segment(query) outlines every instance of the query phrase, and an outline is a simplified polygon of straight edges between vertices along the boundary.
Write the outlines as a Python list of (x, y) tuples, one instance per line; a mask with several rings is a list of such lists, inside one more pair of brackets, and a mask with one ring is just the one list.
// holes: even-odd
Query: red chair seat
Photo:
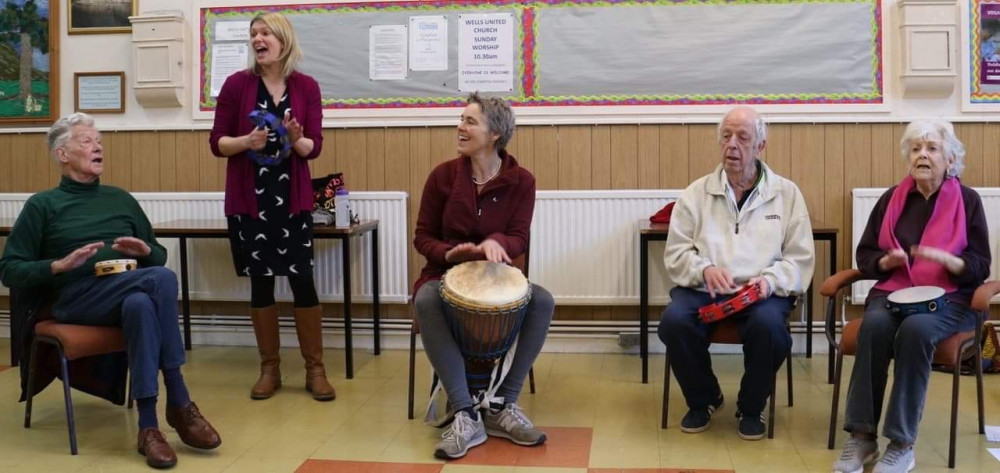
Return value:
[(125, 351), (126, 347), (124, 332), (118, 327), (91, 326), (59, 323), (53, 320), (46, 320), (37, 323), (35, 327), (36, 335), (52, 338), (58, 340), (68, 361), (84, 357), (116, 352)]

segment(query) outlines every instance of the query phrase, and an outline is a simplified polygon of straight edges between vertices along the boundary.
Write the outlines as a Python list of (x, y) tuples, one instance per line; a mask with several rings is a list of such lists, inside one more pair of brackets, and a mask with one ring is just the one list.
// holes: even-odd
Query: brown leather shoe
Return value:
[(193, 401), (183, 408), (173, 408), (169, 406), (166, 409), (166, 419), (169, 425), (175, 429), (183, 442), (189, 446), (201, 449), (213, 449), (222, 444), (220, 436), (212, 426), (202, 415)]
[(150, 427), (141, 430), (138, 434), (138, 452), (144, 455), (149, 466), (155, 468), (168, 468), (172, 467), (176, 464), (177, 460), (175, 453), (167, 441), (164, 435), (159, 429)]

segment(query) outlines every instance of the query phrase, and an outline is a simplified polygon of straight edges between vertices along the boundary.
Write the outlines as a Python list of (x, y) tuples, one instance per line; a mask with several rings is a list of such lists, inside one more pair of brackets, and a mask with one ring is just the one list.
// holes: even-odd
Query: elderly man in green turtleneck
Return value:
[[(48, 132), (47, 141), (51, 155), (61, 167), (62, 179), (56, 188), (36, 194), (28, 199), (13, 228), (0, 263), (0, 282), (9, 287), (51, 286), (58, 292), (51, 311), (58, 322), (88, 325), (121, 326), (125, 333), (132, 392), (139, 411), (138, 448), (150, 466), (158, 468), (172, 467), (176, 462), (176, 455), (158, 427), (156, 408), (158, 389), (158, 372), (162, 370), (167, 398), (166, 420), (178, 433), (183, 442), (195, 448), (212, 449), (222, 444), (220, 437), (191, 400), (180, 369), (186, 359), (177, 321), (177, 281), (174, 273), (163, 266), (167, 257), (165, 249), (156, 241), (151, 225), (137, 201), (127, 191), (100, 183), (104, 160), (101, 138), (92, 118), (81, 112), (59, 119)], [(100, 277), (95, 276), (95, 263), (117, 259), (134, 259), (138, 261), (138, 269)]]

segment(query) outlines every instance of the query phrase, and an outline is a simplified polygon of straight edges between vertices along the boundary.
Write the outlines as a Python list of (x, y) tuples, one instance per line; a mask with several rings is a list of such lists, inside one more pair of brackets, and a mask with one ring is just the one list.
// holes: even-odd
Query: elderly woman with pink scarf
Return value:
[[(845, 430), (851, 433), (841, 456), (834, 465), (834, 472), (850, 473), (863, 471), (864, 465), (878, 458), (877, 427), (881, 417), (890, 361), (894, 360), (894, 377), (881, 433), (891, 441), (873, 471), (881, 473), (909, 471), (915, 467), (914, 444), (926, 397), (935, 345), (949, 335), (974, 328), (976, 315), (969, 305), (974, 292), (990, 273), (990, 255), (987, 226), (982, 203), (977, 193), (959, 182), (965, 151), (950, 122), (912, 122), (906, 129), (900, 144), (902, 156), (908, 166), (908, 174), (901, 182), (884, 193), (873, 210), (857, 248), (857, 266), (863, 273), (876, 277), (878, 282), (868, 295), (847, 397)], [(945, 290), (943, 307), (932, 313), (894, 314), (886, 307), (887, 296), (894, 291), (915, 286), (937, 286)]]

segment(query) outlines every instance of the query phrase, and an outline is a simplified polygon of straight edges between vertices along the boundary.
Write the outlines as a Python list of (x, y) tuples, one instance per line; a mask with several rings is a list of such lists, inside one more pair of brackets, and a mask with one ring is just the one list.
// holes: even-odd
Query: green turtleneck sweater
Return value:
[[(146, 242), (152, 251), (149, 255), (138, 260), (140, 266), (162, 266), (166, 261), (166, 251), (156, 240), (150, 223), (136, 200), (127, 192), (117, 187), (100, 185), (100, 180), (90, 183), (80, 183), (63, 176), (58, 187), (38, 193), (29, 198), (15, 223), (0, 262), (0, 280), (6, 287), (24, 287), (46, 284), (58, 289), (73, 281), (94, 274), (94, 264), (99, 261), (132, 258), (110, 248), (115, 238), (132, 235)], [(52, 274), (50, 264), (84, 245), (102, 240), (106, 245), (81, 266), (73, 270), (56, 275)]]

